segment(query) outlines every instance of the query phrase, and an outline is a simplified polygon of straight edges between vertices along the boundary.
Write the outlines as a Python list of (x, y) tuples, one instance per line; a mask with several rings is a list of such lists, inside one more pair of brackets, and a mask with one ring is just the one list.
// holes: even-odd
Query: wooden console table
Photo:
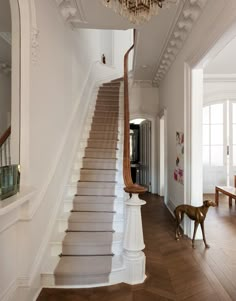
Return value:
[(232, 199), (234, 199), (235, 200), (235, 204), (236, 204), (236, 188), (231, 186), (216, 186), (215, 189), (215, 201), (218, 207), (219, 201), (219, 192), (220, 192), (228, 196), (229, 198), (229, 205), (231, 208), (232, 204)]

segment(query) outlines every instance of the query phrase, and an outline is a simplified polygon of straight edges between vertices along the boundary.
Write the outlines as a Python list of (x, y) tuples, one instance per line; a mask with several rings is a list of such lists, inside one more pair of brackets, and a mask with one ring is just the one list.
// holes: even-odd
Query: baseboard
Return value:
[(175, 206), (171, 200), (168, 200), (166, 204), (166, 206), (169, 211), (174, 218), (174, 210), (176, 206)]

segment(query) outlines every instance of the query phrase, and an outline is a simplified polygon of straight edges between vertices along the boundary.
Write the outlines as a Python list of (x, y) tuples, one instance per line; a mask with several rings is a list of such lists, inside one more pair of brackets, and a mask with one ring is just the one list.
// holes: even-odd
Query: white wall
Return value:
[[(114, 30), (114, 42), (113, 46), (114, 52), (114, 58), (113, 63), (115, 67), (120, 68), (121, 65), (123, 69), (124, 60), (124, 56), (128, 49), (132, 46), (133, 42), (133, 30)], [(133, 53), (132, 51), (129, 55), (129, 70), (133, 69), (132, 68), (133, 60)]]
[[(185, 84), (185, 62), (193, 63), (192, 62), (198, 63), (204, 56), (207, 52), (222, 35), (231, 25), (234, 21), (235, 17), (235, 2), (231, 1), (215, 0), (209, 0), (206, 5), (199, 19), (193, 28), (192, 31), (183, 48), (177, 56), (175, 61), (168, 72), (165, 78), (160, 85), (160, 109), (166, 108), (168, 116), (167, 123), (168, 167), (168, 190), (170, 203), (170, 207), (174, 208), (175, 206), (184, 202), (185, 193), (184, 186), (174, 181), (173, 177), (173, 173), (175, 165), (176, 150), (175, 141), (175, 135), (176, 131), (184, 131), (186, 128), (185, 135), (190, 133), (190, 128), (186, 127), (185, 110), (186, 109), (184, 103), (186, 97)], [(185, 162), (185, 167), (189, 166), (190, 161)], [(192, 200), (185, 200), (186, 202), (190, 202)], [(200, 199), (198, 203), (202, 203)]]
[(8, 120), (10, 116), (9, 115), (11, 111), (11, 76), (9, 73), (8, 75), (3, 73), (0, 70), (0, 136), (4, 133), (9, 125), (9, 120)]
[[(21, 186), (21, 196), (16, 196), (17, 201), (8, 199), (6, 207), (0, 205), (0, 244), (3, 248), (0, 254), (0, 300), (32, 301), (35, 293), (40, 285), (40, 265), (63, 195), (71, 164), (78, 142), (83, 138), (83, 126), (85, 122), (86, 114), (93, 90), (101, 83), (117, 78), (121, 76), (121, 70), (101, 65), (101, 35), (99, 30), (86, 30), (72, 31), (70, 27), (64, 23), (57, 8), (56, 1), (36, 0), (36, 16), (39, 33), (34, 49), (30, 48), (31, 57), (29, 62), (21, 68), (26, 71), (29, 63), (29, 83), (26, 77), (22, 76), (22, 86), (26, 92), (30, 89), (29, 104), (23, 96), (21, 102), (21, 122), (25, 123), (21, 130), (21, 157), (24, 158), (21, 168), (23, 176), (28, 166), (27, 175), (24, 179), (24, 185), (34, 187), (35, 191), (34, 195), (28, 193), (28, 188)], [(25, 60), (31, 40), (27, 40), (24, 33), (22, 43), (22, 55)], [(26, 26), (22, 19), (22, 29)], [(22, 141), (29, 141), (25, 145)], [(20, 1), (26, 5), (26, 1)]]
[(156, 117), (157, 114), (159, 110), (159, 94), (158, 96), (159, 91), (158, 88), (152, 87), (151, 83), (147, 82), (140, 82), (136, 81), (129, 87), (129, 91), (130, 97), (129, 95), (130, 105), (130, 116), (138, 115), (145, 115), (149, 116)]
[(109, 66), (113, 65), (113, 56), (114, 52), (113, 50), (113, 46), (114, 40), (113, 42), (114, 36), (114, 31), (110, 30), (102, 30), (100, 31), (101, 37), (101, 51), (103, 55), (104, 53), (106, 60), (106, 64), (111, 65)]

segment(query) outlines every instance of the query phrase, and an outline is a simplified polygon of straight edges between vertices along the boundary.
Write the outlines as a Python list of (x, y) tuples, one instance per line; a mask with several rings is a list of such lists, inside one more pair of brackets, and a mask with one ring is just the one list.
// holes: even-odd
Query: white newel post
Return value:
[(145, 255), (142, 250), (145, 248), (143, 237), (143, 233), (141, 213), (141, 206), (147, 203), (139, 198), (138, 194), (132, 194), (132, 197), (124, 203), (127, 205), (126, 210), (127, 214), (126, 218), (126, 222), (124, 238), (124, 259), (127, 271), (127, 276), (126, 283), (131, 284), (136, 284), (141, 283), (146, 279), (145, 271), (145, 267), (146, 259)]

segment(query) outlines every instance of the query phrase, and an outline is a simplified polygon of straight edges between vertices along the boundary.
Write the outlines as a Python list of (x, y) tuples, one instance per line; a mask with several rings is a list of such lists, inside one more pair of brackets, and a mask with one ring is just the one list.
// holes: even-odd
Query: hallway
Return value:
[(203, 301), (211, 300), (218, 301), (231, 300), (236, 300), (236, 261), (235, 257), (236, 241), (236, 211), (234, 203), (231, 210), (228, 207), (228, 203), (224, 198), (220, 203), (219, 208), (210, 208), (206, 223), (206, 236), (211, 248), (206, 251), (202, 242), (196, 242), (196, 249), (192, 250), (190, 240), (184, 238), (176, 243), (174, 236), (175, 223), (169, 212), (165, 207), (161, 199), (155, 195), (147, 194), (143, 196), (147, 203), (142, 209), (144, 232), (144, 238), (146, 246), (145, 251), (147, 259), (147, 278), (144, 284), (133, 286), (123, 284), (106, 287), (87, 289), (72, 289), (68, 290), (58, 289), (43, 289), (37, 301), (105, 301), (109, 300), (116, 301), (141, 301), (145, 300), (152, 301), (179, 300)]

